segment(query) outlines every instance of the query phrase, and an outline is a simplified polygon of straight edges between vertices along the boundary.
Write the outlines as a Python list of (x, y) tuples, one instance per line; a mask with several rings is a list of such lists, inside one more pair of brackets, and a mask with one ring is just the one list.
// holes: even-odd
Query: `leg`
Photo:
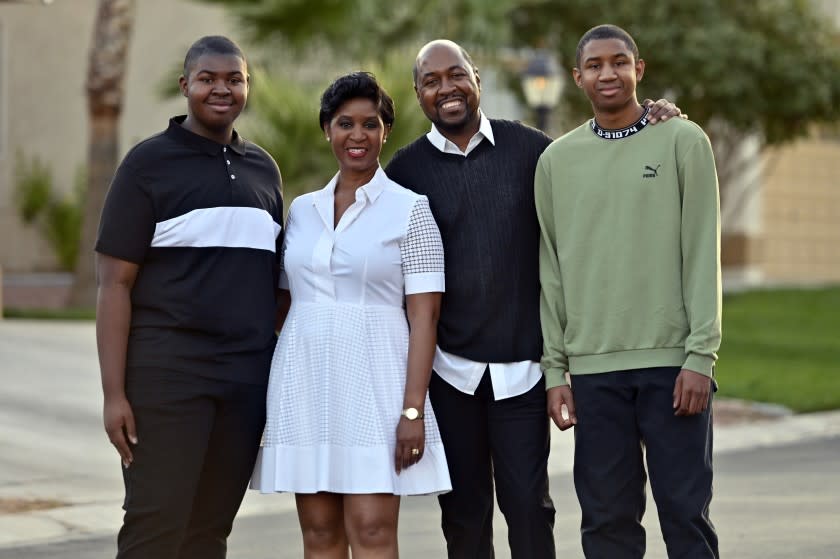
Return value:
[(712, 495), (712, 429), (711, 400), (706, 411), (694, 416), (675, 417), (672, 408), (672, 395), (675, 381), (680, 368), (646, 369), (638, 401), (638, 416), (644, 441), (652, 491), (656, 502), (662, 531), (669, 557), (691, 559), (715, 559), (719, 557), (717, 536), (709, 517), (709, 506)]
[(430, 383), (429, 395), (437, 420), (449, 467), (453, 490), (438, 497), (442, 515), (442, 528), (447, 543), (448, 557), (455, 559), (484, 559), (494, 557), (492, 524), (493, 514), (493, 489), (489, 445), (487, 437), (487, 399), (489, 395), (489, 374), (486, 373), (475, 395), (464, 394), (433, 373)]
[(583, 549), (587, 559), (640, 559), (644, 556), (646, 544), (644, 527), (640, 524), (645, 508), (645, 475), (640, 434), (636, 423), (635, 410), (636, 389), (633, 385), (635, 374), (629, 370), (608, 373), (577, 375), (572, 378), (572, 385), (578, 422), (575, 428), (574, 482), (582, 512), (581, 530)]
[(203, 463), (203, 469), (192, 506), (190, 522), (180, 553), (180, 559), (224, 559), (226, 552), (226, 542), (252, 473), (265, 420), (265, 386), (214, 380), (214, 403), (216, 410), (215, 419)]
[(547, 465), (550, 446), (549, 421), (546, 411), (545, 384), (543, 379), (527, 392), (519, 396), (492, 402), (489, 407), (489, 425), (490, 441), (499, 507), (507, 520), (510, 550), (512, 559), (553, 559), (555, 555), (553, 532), (555, 509), (549, 494)]
[(118, 559), (146, 558), (175, 559), (187, 529), (192, 503), (200, 477), (204, 457), (213, 422), (214, 410), (212, 399), (205, 394), (206, 382), (202, 379), (176, 372), (151, 369), (137, 369), (128, 372), (126, 383), (127, 396), (131, 403), (137, 424), (139, 442), (133, 449), (135, 460), (129, 468), (123, 470), (126, 492), (124, 522), (118, 536)]
[(303, 537), (305, 559), (347, 559), (349, 555), (348, 541), (344, 526), (344, 512), (343, 495), (332, 493), (317, 493), (315, 494), (296, 494), (296, 502), (299, 520)]
[(344, 495), (344, 524), (354, 559), (396, 559), (398, 555), (398, 546), (397, 531), (400, 501), (399, 496), (387, 494), (375, 494), (371, 495)]

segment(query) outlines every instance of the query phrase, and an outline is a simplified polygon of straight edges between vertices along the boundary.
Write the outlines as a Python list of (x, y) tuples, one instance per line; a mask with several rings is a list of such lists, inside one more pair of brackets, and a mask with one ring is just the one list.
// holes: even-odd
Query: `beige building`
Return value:
[[(68, 192), (71, 188), (76, 171), (85, 164), (88, 137), (86, 100), (84, 87), (97, 4), (96, 0), (54, 0), (48, 6), (37, 0), (26, 2), (0, 2), (0, 265), (7, 273), (55, 270), (56, 264), (52, 251), (35, 230), (22, 224), (13, 201), (16, 152), (50, 163), (55, 185)], [(168, 71), (177, 80), (176, 70), (191, 42), (203, 35), (223, 33), (236, 38), (232, 20), (223, 8), (180, 0), (136, 0), (135, 19), (127, 76), (121, 131), (121, 149), (123, 153), (139, 140), (165, 128), (169, 116), (186, 110), (182, 99), (162, 100), (157, 92)]]
[(761, 270), (763, 282), (769, 284), (812, 284), (840, 282), (840, 157), (840, 134), (801, 141), (778, 150), (769, 150), (765, 157), (765, 173), (761, 194), (763, 200), (762, 229), (755, 256)]

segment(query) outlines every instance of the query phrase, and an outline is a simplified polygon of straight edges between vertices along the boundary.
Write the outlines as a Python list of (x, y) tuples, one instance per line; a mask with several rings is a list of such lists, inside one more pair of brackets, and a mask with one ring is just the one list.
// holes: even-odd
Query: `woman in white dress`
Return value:
[(274, 353), (268, 390), (268, 417), (263, 442), (251, 486), (264, 492), (295, 492), (306, 557), (356, 557), (397, 557), (397, 522), (401, 495), (440, 493), (451, 489), (447, 465), (434, 414), (427, 399), (441, 295), (444, 290), (443, 247), (427, 199), (389, 180), (379, 165), (379, 154), (394, 121), (393, 102), (371, 74), (359, 72), (340, 77), (321, 96), (320, 124), (338, 162), (339, 171), (324, 189), (300, 196), (290, 205), (283, 248), (281, 290), (290, 306)]

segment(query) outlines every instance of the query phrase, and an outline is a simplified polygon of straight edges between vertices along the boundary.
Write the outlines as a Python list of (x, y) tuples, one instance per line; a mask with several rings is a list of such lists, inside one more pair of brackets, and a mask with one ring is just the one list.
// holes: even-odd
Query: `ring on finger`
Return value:
[(411, 451), (412, 456), (419, 456), (420, 454), (420, 449), (416, 448), (412, 448)]

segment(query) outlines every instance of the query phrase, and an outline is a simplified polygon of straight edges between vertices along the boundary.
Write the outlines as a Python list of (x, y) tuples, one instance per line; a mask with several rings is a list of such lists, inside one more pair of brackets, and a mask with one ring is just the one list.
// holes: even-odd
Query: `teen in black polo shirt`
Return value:
[(138, 144), (125, 157), (114, 178), (104, 206), (96, 248), (98, 278), (97, 337), (104, 395), (104, 425), (122, 459), (126, 491), (124, 524), (118, 536), (119, 558), (224, 558), (226, 540), (250, 477), (265, 419), (265, 391), (274, 344), (275, 304), (282, 217), (281, 181), (277, 165), (265, 151), (237, 135), (232, 125), (246, 103), (248, 88), (247, 64), (238, 45), (224, 37), (203, 37), (186, 54), (180, 87), (188, 102), (188, 116), (171, 119), (167, 130)]

